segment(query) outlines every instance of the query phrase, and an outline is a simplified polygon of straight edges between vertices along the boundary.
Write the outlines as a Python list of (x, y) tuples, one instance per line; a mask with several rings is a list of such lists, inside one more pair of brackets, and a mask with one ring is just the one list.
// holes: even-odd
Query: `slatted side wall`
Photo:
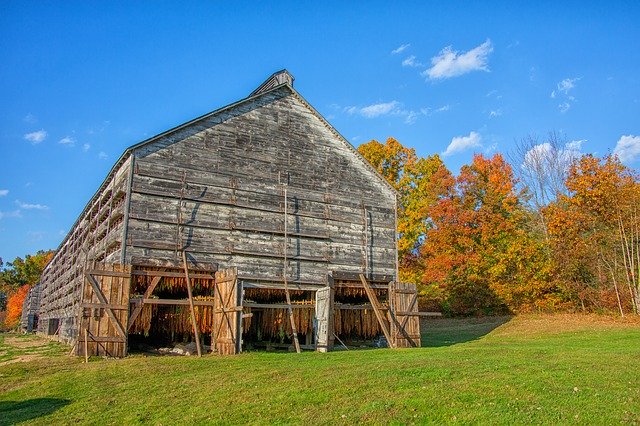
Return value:
[(241, 352), (242, 336), (242, 288), (237, 276), (237, 269), (232, 268), (224, 270), (221, 270), (215, 273), (216, 282), (215, 287), (215, 295), (216, 305), (215, 309), (214, 330), (212, 339), (215, 343), (215, 348), (218, 354), (225, 355), (235, 354)]
[(391, 322), (391, 329), (392, 337), (395, 341), (395, 347), (399, 348), (408, 347), (420, 347), (420, 323), (418, 315), (411, 315), (418, 312), (417, 290), (415, 284), (405, 283), (390, 283), (390, 296), (392, 302), (395, 320)]
[[(131, 265), (93, 263), (86, 269), (83, 292), (81, 317), (78, 338), (76, 344), (76, 355), (81, 356), (87, 355), (96, 356), (123, 357), (127, 355), (127, 336), (129, 308), (129, 293), (131, 278)], [(87, 336), (86, 347), (85, 344), (85, 336)]]

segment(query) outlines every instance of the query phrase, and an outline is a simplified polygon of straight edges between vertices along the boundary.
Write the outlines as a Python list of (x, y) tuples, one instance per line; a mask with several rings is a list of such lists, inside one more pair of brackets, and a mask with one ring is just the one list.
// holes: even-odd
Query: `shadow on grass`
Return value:
[(467, 318), (424, 319), (421, 323), (421, 339), (422, 347), (437, 347), (448, 346), (471, 341), (476, 340), (488, 334), (495, 329), (511, 320), (512, 316), (495, 316), (491, 317)]
[(24, 401), (0, 401), (0, 426), (9, 425), (13, 425), (22, 422), (35, 419), (39, 417), (46, 416), (67, 405), (72, 401), (58, 398), (36, 398)]

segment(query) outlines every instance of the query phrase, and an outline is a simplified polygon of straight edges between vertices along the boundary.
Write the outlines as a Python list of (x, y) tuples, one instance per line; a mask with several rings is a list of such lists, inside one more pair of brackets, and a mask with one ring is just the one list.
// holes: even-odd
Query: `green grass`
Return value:
[[(33, 424), (87, 424), (318, 423), (409, 423), (576, 424), (640, 423), (640, 324), (636, 321), (621, 321), (608, 318), (563, 315), (471, 320), (431, 320), (422, 327), (426, 346), (420, 349), (343, 351), (330, 353), (249, 353), (228, 357), (148, 357), (137, 355), (121, 360), (93, 359), (87, 364), (65, 355), (67, 348), (44, 341), (45, 349), (37, 358), (22, 362), (5, 363), (20, 356), (20, 350), (9, 347), (7, 334), (0, 344), (0, 401), (0, 424), (11, 424), (23, 421)], [(40, 341), (31, 336), (22, 339)]]

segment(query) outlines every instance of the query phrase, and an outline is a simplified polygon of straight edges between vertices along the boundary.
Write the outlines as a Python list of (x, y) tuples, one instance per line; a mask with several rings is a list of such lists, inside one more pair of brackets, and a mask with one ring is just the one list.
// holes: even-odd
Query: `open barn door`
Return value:
[(333, 315), (334, 309), (334, 289), (329, 286), (316, 290), (316, 317), (317, 321), (316, 338), (316, 350), (320, 352), (326, 352), (332, 349), (334, 341), (334, 327), (333, 323), (334, 319)]
[(389, 297), (393, 308), (391, 314), (394, 320), (391, 323), (391, 333), (395, 348), (412, 347), (420, 347), (420, 319), (418, 311), (417, 292), (416, 285), (408, 283), (398, 283), (392, 282), (390, 285), (390, 292)]
[(215, 347), (214, 350), (223, 355), (235, 354), (241, 352), (242, 338), (242, 286), (237, 277), (237, 268), (231, 268), (218, 271), (215, 274), (215, 311), (214, 328), (212, 340)]
[(129, 294), (131, 278), (131, 267), (127, 265), (93, 263), (84, 273), (84, 280), (80, 322), (76, 344), (76, 354), (80, 356), (100, 356), (123, 357), (127, 355), (127, 336), (129, 305)]

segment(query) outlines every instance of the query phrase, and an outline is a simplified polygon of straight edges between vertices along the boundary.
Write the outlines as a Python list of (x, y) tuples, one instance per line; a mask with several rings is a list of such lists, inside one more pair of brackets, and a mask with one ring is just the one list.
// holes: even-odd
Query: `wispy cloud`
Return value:
[(30, 242), (37, 242), (41, 241), (45, 237), (47, 233), (43, 231), (27, 231), (27, 236)]
[(74, 147), (75, 145), (75, 139), (71, 137), (67, 136), (65, 137), (59, 141), (59, 144), (61, 144), (67, 147)]
[(9, 191), (8, 189), (1, 189), (0, 192), (0, 197), (8, 195)]
[(18, 208), (17, 210), (9, 211), (6, 212), (0, 211), (0, 219), (7, 218), (20, 218), (22, 217), (21, 212)]
[(617, 142), (613, 152), (616, 156), (617, 155), (620, 161), (627, 164), (635, 162), (640, 156), (640, 136), (630, 135), (623, 135)]
[(104, 151), (100, 151), (98, 155), (98, 158), (102, 160), (106, 160), (108, 157), (108, 156)]
[(576, 86), (576, 82), (580, 80), (580, 76), (575, 78), (566, 78), (561, 81), (556, 85), (556, 89), (552, 90), (550, 96), (552, 99), (561, 98), (563, 101), (557, 106), (561, 113), (565, 113), (567, 111), (571, 108), (572, 104), (576, 100), (574, 96), (570, 93)]
[(49, 207), (45, 205), (39, 204), (26, 203), (19, 200), (14, 201), (21, 209), (30, 210), (47, 210), (50, 208)]
[(350, 106), (343, 109), (349, 114), (357, 114), (362, 116), (366, 118), (373, 118), (385, 115), (391, 114), (398, 111), (400, 104), (398, 101), (392, 100), (394, 101), (372, 104), (364, 107), (360, 107)]
[(84, 145), (83, 143), (82, 150), (83, 152), (87, 152), (90, 149), (91, 145), (87, 143), (85, 143)]
[(465, 151), (472, 148), (481, 147), (481, 138), (480, 134), (472, 130), (468, 136), (460, 136), (454, 137), (444, 152), (442, 152), (442, 156), (445, 157), (450, 156), (457, 153)]
[(45, 140), (47, 136), (47, 132), (43, 129), (41, 129), (41, 130), (25, 134), (24, 137), (25, 140), (30, 141), (33, 145), (38, 144)]
[(23, 121), (29, 124), (33, 124), (37, 123), (37, 119), (33, 114), (29, 113), (23, 118)]
[(501, 114), (503, 114), (501, 109), (496, 109), (498, 110), (491, 110), (489, 114), (489, 118), (493, 118), (498, 117), (503, 115)]
[(462, 52), (454, 51), (451, 46), (446, 47), (436, 56), (431, 59), (432, 67), (421, 73), (421, 75), (431, 80), (444, 79), (460, 76), (476, 70), (488, 71), (488, 56), (494, 50), (490, 40), (488, 38), (484, 43), (466, 52)]
[(419, 110), (406, 110), (401, 102), (394, 100), (392, 101), (373, 104), (364, 107), (348, 106), (342, 109), (345, 113), (352, 115), (359, 115), (367, 119), (371, 119), (383, 116), (394, 116), (403, 117), (406, 124), (413, 124), (421, 116), (431, 115), (433, 111), (428, 108), (422, 108)]
[(402, 61), (402, 66), (409, 67), (422, 67), (423, 65), (421, 62), (417, 61), (416, 57), (415, 55), (411, 55)]
[(409, 45), (411, 44), (402, 44), (397, 48), (391, 51), (391, 54), (398, 54), (404, 51), (411, 46)]

